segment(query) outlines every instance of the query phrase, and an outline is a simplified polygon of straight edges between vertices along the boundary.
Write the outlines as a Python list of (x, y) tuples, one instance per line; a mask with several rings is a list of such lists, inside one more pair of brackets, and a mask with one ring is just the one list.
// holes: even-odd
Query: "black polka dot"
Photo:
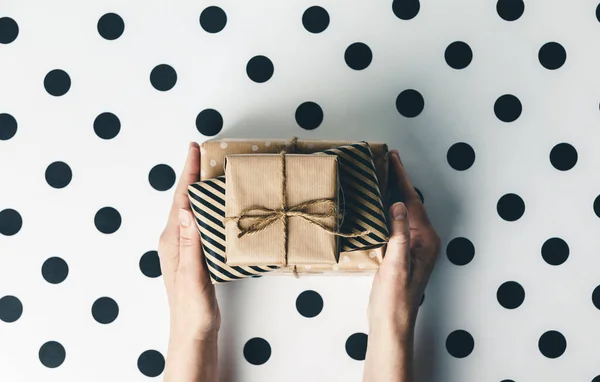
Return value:
[(543, 258), (548, 264), (553, 265), (560, 265), (564, 263), (567, 259), (569, 255), (570, 250), (568, 244), (561, 238), (554, 237), (549, 239), (542, 245), (541, 252)]
[(50, 164), (47, 168), (45, 172), (45, 178), (47, 182), (51, 187), (59, 189), (67, 186), (71, 182), (72, 176), (72, 172), (70, 168), (66, 163), (59, 161)]
[(174, 185), (176, 177), (175, 171), (169, 166), (165, 164), (158, 164), (151, 169), (148, 177), (150, 185), (155, 189), (159, 191), (165, 191), (170, 189)]
[(561, 333), (557, 331), (552, 330), (544, 333), (540, 338), (538, 343), (538, 347), (541, 353), (548, 358), (558, 358), (565, 352), (567, 344), (565, 337)]
[(158, 252), (154, 250), (144, 253), (141, 257), (139, 263), (139, 267), (142, 273), (146, 276), (150, 278), (156, 278), (162, 275), (158, 253)]
[(311, 318), (316, 316), (322, 311), (323, 307), (323, 300), (320, 294), (312, 290), (308, 290), (301, 293), (297, 298), (296, 303), (296, 307), (299, 313), (304, 317)]
[(123, 34), (124, 28), (124, 22), (122, 18), (117, 14), (113, 13), (107, 13), (100, 18), (98, 22), (97, 27), (99, 34), (104, 38), (108, 40), (114, 40), (118, 38)]
[(92, 315), (95, 320), (99, 323), (104, 324), (108, 324), (113, 322), (117, 317), (119, 312), (119, 308), (117, 303), (113, 299), (109, 297), (101, 297), (94, 302), (92, 308)]
[(209, 6), (202, 11), (199, 20), (201, 26), (206, 32), (213, 33), (217, 33), (223, 30), (226, 25), (227, 21), (227, 16), (225, 12), (220, 7), (214, 6)]
[(217, 110), (211, 109), (206, 109), (201, 111), (198, 115), (196, 119), (196, 127), (199, 132), (203, 135), (208, 136), (213, 136), (218, 134), (221, 130), (223, 126), (223, 119), (221, 115)]
[(1, 320), (7, 323), (11, 323), (17, 321), (21, 316), (23, 311), (23, 307), (21, 301), (17, 297), (8, 295), (0, 298), (0, 320)]
[(507, 21), (512, 21), (516, 20), (521, 17), (524, 11), (525, 6), (522, 0), (498, 0), (496, 7), (498, 15), (503, 19)]
[(595, 377), (591, 382), (600, 382), (600, 375), (599, 375)]
[(459, 171), (463, 171), (469, 169), (473, 164), (475, 160), (475, 153), (473, 149), (469, 144), (463, 142), (459, 142), (452, 145), (449, 149), (447, 153), (447, 160), (450, 166), (454, 169)]
[(41, 363), (45, 366), (49, 368), (55, 368), (61, 365), (64, 361), (66, 356), (66, 352), (64, 347), (59, 343), (55, 341), (49, 341), (44, 344), (40, 347), (39, 354), (39, 358)]
[(599, 22), (600, 22), (600, 5), (599, 3), (596, 9), (596, 17)]
[(19, 31), (18, 25), (15, 20), (9, 17), (2, 17), (0, 20), (0, 44), (8, 44), (12, 42), (17, 38)]
[(505, 220), (510, 221), (515, 221), (519, 219), (524, 213), (525, 209), (525, 203), (521, 197), (513, 193), (509, 193), (502, 196), (499, 200), (497, 204), (497, 211), (500, 217)]
[(153, 68), (150, 75), (150, 82), (154, 88), (160, 91), (167, 91), (173, 88), (177, 81), (177, 74), (174, 68), (166, 64), (160, 64)]
[(592, 294), (592, 301), (595, 307), (600, 310), (600, 285), (594, 289), (594, 290)]
[(554, 70), (562, 67), (566, 60), (567, 56), (566, 52), (563, 46), (556, 42), (548, 42), (541, 47), (539, 51), (538, 56), (540, 62), (543, 67), (550, 70)]
[(347, 65), (351, 68), (355, 70), (362, 70), (368, 67), (372, 60), (372, 53), (370, 48), (365, 44), (361, 42), (355, 42), (346, 49), (344, 58)]
[(156, 377), (162, 374), (165, 366), (165, 360), (162, 354), (155, 350), (147, 350), (142, 353), (139, 357), (137, 363), (138, 368), (140, 372), (144, 375), (148, 377)]
[[(593, 209), (595, 214), (599, 217), (600, 217), (600, 195), (598, 195), (595, 199), (593, 205)], [(1, 233), (1, 228), (0, 231)]]
[(566, 171), (572, 169), (576, 164), (578, 159), (578, 155), (576, 149), (571, 145), (567, 143), (560, 143), (553, 147), (550, 153), (550, 161), (553, 166), (557, 169), (562, 171)]
[(302, 17), (302, 23), (306, 30), (312, 33), (320, 33), (324, 31), (329, 25), (330, 19), (328, 12), (323, 8), (319, 6), (312, 6), (305, 11)]
[(117, 231), (121, 225), (121, 216), (117, 210), (111, 207), (103, 207), (96, 213), (94, 221), (96, 228), (101, 232), (107, 234), (113, 233)]
[(471, 262), (474, 257), (475, 251), (474, 246), (470, 240), (464, 237), (458, 237), (451, 240), (448, 244), (446, 249), (446, 253), (448, 258), (452, 263), (456, 265), (461, 266), (465, 265)]
[(446, 340), (446, 348), (449, 354), (456, 358), (464, 358), (471, 354), (474, 348), (474, 340), (470, 333), (466, 331), (462, 330), (456, 330), (449, 334)]
[(445, 59), (447, 64), (451, 67), (455, 69), (463, 69), (467, 67), (472, 61), (473, 55), (472, 51), (468, 44), (464, 42), (460, 41), (455, 41), (449, 45), (446, 49), (445, 54)]
[(314, 102), (309, 101), (303, 103), (296, 109), (295, 116), (296, 121), (301, 128), (308, 130), (313, 130), (317, 128), (322, 123), (324, 116), (322, 108), (318, 104)]
[(246, 67), (246, 72), (249, 78), (253, 81), (257, 83), (263, 83), (269, 80), (272, 76), (274, 72), (274, 68), (273, 64), (270, 59), (262, 55), (258, 55), (250, 59)]
[(512, 122), (519, 118), (522, 112), (522, 105), (519, 99), (513, 95), (509, 94), (505, 94), (497, 99), (494, 105), (494, 111), (497, 118), (504, 122)]
[(525, 292), (523, 288), (519, 283), (513, 281), (509, 281), (504, 283), (498, 288), (497, 293), (497, 299), (501, 306), (507, 309), (514, 309), (518, 307), (523, 303), (525, 296)]
[(271, 347), (269, 343), (263, 338), (256, 337), (247, 341), (243, 349), (243, 354), (246, 361), (253, 365), (261, 365), (267, 362), (271, 355)]
[(0, 212), (0, 234), (7, 236), (12, 236), (19, 232), (22, 226), (22, 219), (20, 214), (16, 210), (10, 209), (6, 209), (1, 211)]
[(422, 192), (416, 187), (414, 187), (414, 188), (418, 195), (422, 203), (424, 203), (424, 196)]
[(368, 338), (367, 334), (363, 333), (355, 333), (350, 335), (346, 341), (345, 346), (346, 353), (354, 360), (363, 361), (366, 356)]
[(64, 71), (60, 69), (54, 69), (47, 74), (44, 80), (44, 86), (46, 90), (50, 95), (57, 96), (61, 96), (67, 93), (71, 86), (71, 80), (68, 74)]
[(44, 262), (42, 266), (42, 275), (44, 279), (48, 282), (52, 284), (58, 284), (64, 281), (67, 277), (69, 272), (69, 268), (67, 263), (63, 259), (59, 257), (51, 257)]
[(98, 137), (108, 140), (108, 139), (112, 139), (118, 135), (120, 131), (121, 125), (119, 118), (114, 114), (109, 112), (105, 112), (98, 115), (94, 121), (94, 131)]
[(6, 113), (0, 113), (0, 140), (7, 140), (12, 138), (16, 134), (17, 130), (17, 122), (15, 118), (11, 115)]
[(419, 0), (393, 0), (392, 5), (392, 9), (395, 15), (400, 19), (405, 20), (409, 20), (415, 17), (419, 12), (420, 8), (420, 4)]
[(419, 115), (423, 111), (424, 107), (424, 100), (421, 94), (417, 91), (413, 89), (408, 89), (403, 91), (397, 96), (396, 103), (396, 107), (399, 113), (403, 116), (409, 118), (413, 118)]
[(516, 382), (514, 380), (510, 380), (506, 379), (508, 380), (503, 380), (500, 382)]
[(423, 294), (420, 301), (419, 305), (420, 307), (423, 303), (425, 299), (425, 294)]

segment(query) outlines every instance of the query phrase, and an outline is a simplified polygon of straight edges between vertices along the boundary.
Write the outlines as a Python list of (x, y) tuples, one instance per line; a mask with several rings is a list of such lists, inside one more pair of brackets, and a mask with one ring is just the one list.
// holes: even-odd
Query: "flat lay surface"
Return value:
[[(41, 381), (162, 381), (168, 336), (168, 308), (156, 249), (189, 142), (212, 138), (325, 139), (384, 142), (397, 150), (442, 240), (442, 253), (422, 303), (417, 324), (415, 363), (418, 382), (475, 381), (600, 381), (600, 285), (597, 230), (600, 226), (599, 130), (600, 76), (600, 9), (598, 1), (519, 0), (273, 1), (166, 2), (153, 0), (79, 2), (74, 0), (30, 1), (4, 0), (0, 5), (0, 380), (10, 382)], [(361, 381), (368, 332), (366, 311), (372, 276), (294, 276), (278, 275), (219, 284), (216, 288), (223, 319), (220, 335), (220, 365), (222, 381)]]

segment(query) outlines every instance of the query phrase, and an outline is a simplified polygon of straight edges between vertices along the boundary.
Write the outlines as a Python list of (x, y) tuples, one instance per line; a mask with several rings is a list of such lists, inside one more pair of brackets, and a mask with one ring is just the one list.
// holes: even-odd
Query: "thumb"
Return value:
[(198, 277), (203, 273), (200, 238), (197, 229), (192, 223), (192, 216), (189, 210), (183, 209), (179, 209), (179, 230), (180, 234), (179, 243), (179, 263), (178, 272), (182, 271)]
[(393, 273), (398, 272), (408, 277), (410, 269), (410, 235), (408, 211), (403, 202), (394, 203), (390, 208), (391, 226), (391, 233), (384, 258), (381, 266), (387, 268), (387, 270)]

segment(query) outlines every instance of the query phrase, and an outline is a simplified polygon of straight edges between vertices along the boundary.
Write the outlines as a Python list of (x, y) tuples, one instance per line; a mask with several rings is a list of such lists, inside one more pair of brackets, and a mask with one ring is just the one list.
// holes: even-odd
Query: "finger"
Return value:
[(381, 267), (385, 267), (386, 270), (403, 275), (408, 279), (410, 272), (410, 234), (408, 210), (402, 202), (394, 203), (390, 208), (391, 226), (391, 234), (388, 242), (386, 252)]
[(174, 237), (178, 237), (179, 222), (178, 211), (183, 208), (184, 209), (190, 210), (190, 207), (188, 195), (188, 185), (199, 180), (198, 179), (200, 167), (200, 158), (199, 147), (196, 143), (192, 142), (189, 147), (187, 158), (174, 193), (173, 200), (165, 231), (169, 231)]
[(202, 261), (202, 252), (199, 234), (193, 222), (193, 217), (190, 211), (181, 208), (178, 213), (180, 227), (179, 250), (179, 262), (177, 272), (178, 275), (182, 275), (189, 281), (196, 282), (205, 282), (208, 277)]
[(390, 151), (390, 165), (392, 180), (392, 187), (394, 187), (396, 191), (400, 193), (401, 199), (406, 206), (411, 217), (411, 224), (416, 228), (431, 224), (423, 204), (410, 179), (404, 167), (401, 162), (398, 152), (395, 150)]
[(178, 213), (179, 209), (189, 209), (189, 200), (187, 194), (187, 186), (197, 180), (200, 166), (199, 146), (195, 143), (190, 143), (188, 154), (183, 170), (176, 188), (166, 226), (161, 236), (159, 247), (159, 257), (164, 280), (167, 285), (167, 290), (169, 290), (169, 285), (172, 281), (179, 262), (179, 220)]

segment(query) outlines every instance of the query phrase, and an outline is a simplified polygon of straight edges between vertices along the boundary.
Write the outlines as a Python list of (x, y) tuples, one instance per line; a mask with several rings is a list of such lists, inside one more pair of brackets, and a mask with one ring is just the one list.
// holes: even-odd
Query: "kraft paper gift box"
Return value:
[(226, 187), (225, 210), (226, 264), (233, 266), (273, 265), (278, 266), (324, 264), (336, 264), (338, 260), (338, 237), (333, 233), (338, 231), (340, 222), (339, 199), (338, 160), (337, 156), (292, 154), (248, 154), (244, 155), (231, 155), (226, 158)]
[[(362, 142), (299, 140), (294, 144), (285, 140), (214, 140), (204, 142), (201, 146), (201, 181), (190, 185), (189, 192), (192, 207), (202, 238), (204, 253), (213, 283), (224, 282), (247, 277), (259, 276), (267, 272), (275, 274), (304, 274), (371, 273), (377, 269), (382, 259), (382, 252), (376, 249), (364, 250), (357, 250), (352, 245), (375, 248), (384, 245), (387, 240), (387, 231), (383, 206), (379, 189), (386, 190), (387, 184), (387, 146), (382, 143), (367, 143)], [(370, 212), (382, 219), (379, 225), (376, 219), (361, 220), (370, 214), (359, 214), (360, 219), (353, 222), (349, 219), (345, 220), (341, 230), (345, 232), (350, 232), (343, 227), (348, 223), (358, 229), (369, 227), (372, 232), (369, 236), (348, 239), (342, 238), (346, 243), (341, 251), (338, 264), (321, 264), (289, 265), (282, 267), (275, 265), (256, 265), (234, 266), (226, 264), (226, 238), (224, 225), (225, 211), (225, 196), (226, 180), (224, 174), (225, 157), (231, 154), (277, 153), (282, 150), (297, 153), (313, 153), (320, 150), (330, 155), (339, 155), (340, 165), (345, 162), (352, 171), (340, 172), (352, 175), (345, 180), (352, 183), (357, 180), (370, 187), (367, 193), (355, 193), (355, 203), (375, 207)], [(376, 191), (372, 198), (367, 198), (377, 206), (365, 202), (365, 197), (372, 191)], [(361, 186), (358, 190), (365, 191)], [(349, 191), (348, 196), (354, 195)]]

